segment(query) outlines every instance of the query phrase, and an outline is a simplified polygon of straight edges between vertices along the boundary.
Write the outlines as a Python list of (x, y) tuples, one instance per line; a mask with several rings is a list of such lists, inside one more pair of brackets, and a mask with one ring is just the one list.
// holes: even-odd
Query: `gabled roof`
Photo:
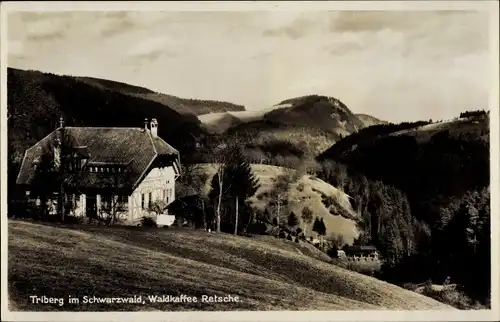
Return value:
[(344, 251), (352, 252), (369, 251), (375, 251), (377, 250), (375, 246), (367, 245), (355, 245), (351, 246), (346, 246), (344, 249)]
[(114, 165), (127, 167), (123, 174), (111, 173), (94, 173), (87, 171), (78, 179), (79, 186), (100, 188), (107, 187), (115, 182), (120, 182), (120, 186), (134, 188), (143, 178), (158, 156), (171, 156), (173, 163), (178, 162), (179, 152), (159, 137), (152, 137), (150, 131), (140, 128), (117, 128), (95, 127), (66, 127), (57, 129), (26, 151), (17, 180), (17, 184), (30, 185), (35, 177), (35, 167), (33, 161), (51, 149), (57, 137), (57, 131), (63, 129), (65, 138), (72, 142), (73, 147), (80, 155), (88, 157), (88, 166)]

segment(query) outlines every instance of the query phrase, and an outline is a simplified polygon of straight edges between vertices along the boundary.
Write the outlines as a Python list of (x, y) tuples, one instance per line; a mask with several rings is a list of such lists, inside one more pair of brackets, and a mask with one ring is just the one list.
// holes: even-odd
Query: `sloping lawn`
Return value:
[[(175, 311), (198, 310), (348, 310), (373, 309), (452, 309), (432, 299), (358, 273), (352, 272), (331, 264), (326, 256), (308, 244), (258, 237), (251, 238), (187, 229), (151, 229), (132, 227), (104, 227), (87, 225), (59, 226), (22, 221), (9, 221), (8, 272), (10, 309), (40, 311), (50, 310), (65, 311), (133, 311), (152, 310)], [(142, 303), (83, 303), (84, 296), (107, 297), (125, 297), (142, 296)], [(151, 295), (196, 296), (199, 302), (167, 303), (154, 302), (147, 298)], [(32, 295), (64, 298), (64, 304), (34, 304), (29, 300)], [(201, 302), (203, 295), (238, 296), (239, 301), (217, 303)], [(80, 304), (68, 304), (68, 296), (80, 298)]]

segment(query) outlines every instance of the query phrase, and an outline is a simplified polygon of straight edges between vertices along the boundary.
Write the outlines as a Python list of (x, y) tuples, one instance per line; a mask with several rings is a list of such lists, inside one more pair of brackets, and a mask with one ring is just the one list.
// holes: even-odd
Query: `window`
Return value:
[(141, 208), (144, 209), (145, 209), (145, 195), (143, 194), (141, 194)]
[(117, 196), (117, 209), (120, 210), (124, 210), (128, 208), (128, 196), (126, 195), (121, 195)]
[(149, 192), (148, 201), (148, 205), (150, 206), (151, 205), (153, 201), (152, 196), (152, 192)]
[(102, 209), (109, 211), (111, 211), (112, 205), (112, 196), (110, 195), (101, 195), (101, 203)]
[(128, 203), (128, 196), (126, 195), (121, 195), (119, 196), (118, 197), (118, 202), (121, 203)]

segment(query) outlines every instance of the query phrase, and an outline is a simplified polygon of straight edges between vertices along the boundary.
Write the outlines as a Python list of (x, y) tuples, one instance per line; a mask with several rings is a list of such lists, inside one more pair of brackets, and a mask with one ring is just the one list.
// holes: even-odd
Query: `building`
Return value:
[[(64, 126), (62, 118), (59, 127), (26, 151), (17, 179), (17, 184), (23, 187), (27, 195), (36, 198), (40, 195), (40, 189), (52, 189), (52, 196), (56, 196), (61, 192), (48, 184), (40, 183), (44, 180), (49, 181), (51, 177), (64, 178), (65, 209), (69, 215), (95, 217), (112, 213), (123, 220), (132, 222), (144, 216), (151, 214), (148, 210), (150, 204), (161, 200), (168, 206), (175, 198), (175, 182), (180, 174), (180, 165), (179, 152), (158, 136), (158, 122), (153, 118), (150, 123), (146, 118), (143, 127), (132, 128), (106, 127), (76, 127)], [(57, 197), (47, 198), (56, 201)]]
[(376, 247), (372, 246), (357, 245), (349, 246), (347, 245), (343, 247), (343, 250), (347, 258), (366, 258), (379, 259), (379, 255), (377, 250)]

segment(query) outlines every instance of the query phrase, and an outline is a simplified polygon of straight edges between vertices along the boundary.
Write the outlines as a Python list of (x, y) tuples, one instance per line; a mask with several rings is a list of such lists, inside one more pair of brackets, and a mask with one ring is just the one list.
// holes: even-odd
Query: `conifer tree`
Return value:
[[(233, 147), (231, 161), (223, 165), (224, 169), (222, 179), (222, 185), (224, 188), (220, 197), (223, 210), (222, 212), (225, 216), (221, 220), (226, 226), (230, 224), (239, 231), (242, 226), (248, 224), (248, 217), (252, 214), (246, 201), (249, 197), (253, 196), (259, 187), (258, 179), (254, 175), (249, 163), (245, 161), (244, 157), (239, 147)], [(213, 176), (211, 190), (208, 197), (212, 200), (218, 200), (220, 191), (219, 180), (219, 176)]]
[(321, 244), (323, 248), (323, 241), (324, 237), (326, 234), (326, 227), (324, 223), (323, 218), (321, 218), (318, 223), (318, 229), (317, 231), (320, 236), (321, 240)]
[(291, 212), (288, 217), (288, 225), (291, 229), (292, 228), (298, 225), (298, 219), (294, 212)]
[(312, 231), (315, 232), (319, 235), (320, 227), (320, 222), (318, 217), (315, 217), (314, 223), (313, 224)]

